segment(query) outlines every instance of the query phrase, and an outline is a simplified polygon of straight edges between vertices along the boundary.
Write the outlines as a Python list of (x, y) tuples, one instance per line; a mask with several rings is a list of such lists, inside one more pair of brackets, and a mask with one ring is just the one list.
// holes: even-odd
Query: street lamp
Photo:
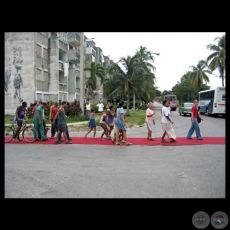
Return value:
[(151, 52), (151, 54), (160, 55), (160, 53), (155, 53)]

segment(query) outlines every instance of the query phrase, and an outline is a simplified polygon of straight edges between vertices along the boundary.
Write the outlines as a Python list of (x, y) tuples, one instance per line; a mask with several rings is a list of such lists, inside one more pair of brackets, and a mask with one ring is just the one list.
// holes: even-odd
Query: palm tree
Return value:
[[(116, 95), (118, 93), (122, 94), (127, 97), (127, 106), (126, 115), (129, 116), (130, 95), (133, 91), (138, 97), (149, 95), (147, 94), (149, 93), (147, 89), (143, 87), (144, 83), (148, 86), (146, 82), (144, 81), (148, 81), (153, 78), (153, 74), (146, 68), (146, 65), (140, 65), (139, 62), (140, 58), (136, 55), (132, 56), (134, 57), (129, 56), (126, 58), (121, 58), (118, 63), (114, 64), (114, 65), (110, 67), (109, 74), (113, 75), (110, 81), (112, 81), (114, 85), (114, 89), (110, 94), (110, 96)], [(124, 69), (124, 70), (117, 64), (119, 63), (123, 65)]]
[[(155, 77), (154, 73), (156, 69), (154, 65), (153, 65), (150, 63), (155, 61), (154, 57), (152, 54), (146, 47), (140, 46), (135, 55), (139, 60), (138, 61), (138, 65), (143, 67), (145, 70), (145, 74), (136, 77), (143, 81), (142, 84), (137, 83), (137, 88), (139, 88), (139, 91), (144, 91), (140, 89), (145, 89), (145, 90), (140, 97), (146, 101), (150, 101), (150, 95), (156, 96), (155, 95), (155, 88), (154, 90)], [(135, 101), (136, 95), (138, 98), (138, 93), (134, 91), (133, 92), (133, 107), (135, 110)]]
[[(86, 82), (86, 86), (88, 90), (88, 94), (87, 97), (89, 97), (89, 94), (92, 98), (93, 96), (93, 92), (94, 90), (98, 90), (99, 86), (104, 83), (105, 70), (103, 66), (99, 63), (91, 62), (90, 66), (89, 66), (83, 69), (86, 71), (90, 71), (90, 76), (87, 80)], [(98, 78), (100, 79), (100, 83), (98, 83)]]
[(192, 84), (197, 86), (200, 91), (201, 86), (203, 83), (204, 80), (206, 82), (204, 83), (210, 82), (209, 78), (206, 73), (211, 74), (211, 71), (204, 68), (208, 68), (207, 63), (207, 61), (203, 60), (202, 60), (198, 62), (197, 66), (190, 66), (191, 69), (192, 67), (192, 71), (190, 71), (189, 70), (188, 75), (190, 79)]
[(205, 47), (215, 52), (212, 53), (212, 54), (207, 57), (207, 61), (210, 62), (208, 67), (212, 72), (217, 69), (218, 70), (220, 74), (220, 78), (222, 79), (222, 86), (224, 86), (225, 70), (226, 54), (226, 50), (225, 35), (221, 36), (223, 37), (218, 37), (213, 40), (218, 40), (218, 45), (210, 44)]

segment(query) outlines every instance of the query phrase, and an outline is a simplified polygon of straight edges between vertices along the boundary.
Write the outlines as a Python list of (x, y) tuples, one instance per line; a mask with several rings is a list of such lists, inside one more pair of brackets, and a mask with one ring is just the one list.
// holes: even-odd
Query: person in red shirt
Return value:
[[(188, 132), (187, 137), (188, 139), (192, 139), (192, 136), (195, 130), (196, 136), (196, 137), (198, 140), (202, 140), (203, 139), (200, 133), (200, 130), (197, 118), (198, 118), (199, 114), (198, 115), (198, 110), (197, 106), (198, 104), (198, 100), (194, 100), (194, 105), (192, 106), (191, 113), (192, 111), (191, 116), (191, 126)], [(204, 120), (201, 118), (200, 116), (201, 120)]]
[(53, 124), (54, 117), (55, 117), (58, 111), (58, 104), (56, 101), (50, 108), (50, 116), (49, 116), (51, 123), (51, 138), (54, 138), (56, 133), (58, 130), (58, 119), (55, 120), (55, 124)]
[(35, 101), (34, 106), (32, 109), (31, 118), (35, 117), (34, 116), (34, 113), (37, 107), (38, 105), (39, 107), (40, 102), (39, 101)]

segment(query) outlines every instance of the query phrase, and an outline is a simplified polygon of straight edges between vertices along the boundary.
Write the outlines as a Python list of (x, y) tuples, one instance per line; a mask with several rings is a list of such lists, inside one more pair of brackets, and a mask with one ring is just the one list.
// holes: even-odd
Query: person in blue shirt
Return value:
[(123, 138), (127, 146), (130, 145), (131, 145), (133, 144), (129, 142), (127, 138), (126, 130), (126, 126), (124, 118), (124, 109), (123, 107), (124, 103), (125, 102), (121, 101), (118, 106), (116, 112), (116, 123), (115, 121), (116, 125), (116, 145), (120, 145), (119, 141), (118, 143), (119, 137), (119, 130), (122, 130), (123, 134)]

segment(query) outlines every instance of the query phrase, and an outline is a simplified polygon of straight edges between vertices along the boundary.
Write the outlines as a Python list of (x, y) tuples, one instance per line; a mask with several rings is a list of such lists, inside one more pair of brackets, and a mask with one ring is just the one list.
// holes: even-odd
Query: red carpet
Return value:
[[(187, 137), (177, 137), (177, 142), (172, 143), (171, 144), (169, 139), (167, 139), (167, 142), (162, 143), (160, 137), (156, 138), (155, 137), (155, 141), (151, 141), (146, 138), (131, 138), (131, 137), (127, 139), (134, 145), (145, 145), (152, 146), (156, 145), (169, 146), (173, 146), (194, 145), (212, 144), (219, 145), (225, 145), (225, 137), (203, 137), (203, 140), (197, 140), (196, 138), (190, 139), (185, 138)], [(94, 138), (90, 137), (86, 139), (83, 137), (72, 137), (71, 143), (76, 144), (97, 145), (114, 145), (111, 140), (107, 140), (107, 139), (102, 140), (99, 138)], [(46, 141), (37, 141), (33, 143), (28, 143), (21, 139), (21, 141), (19, 142), (12, 141), (4, 144), (54, 144), (55, 140), (50, 138)], [(120, 144), (125, 146), (125, 142)], [(62, 142), (63, 145), (66, 142)]]

